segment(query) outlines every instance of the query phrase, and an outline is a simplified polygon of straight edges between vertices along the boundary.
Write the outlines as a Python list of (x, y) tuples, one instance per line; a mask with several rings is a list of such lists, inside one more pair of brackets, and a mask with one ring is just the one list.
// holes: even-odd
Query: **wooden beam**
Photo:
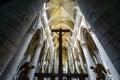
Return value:
[(35, 76), (38, 77), (60, 77), (58, 76), (65, 77), (73, 77), (86, 78), (88, 77), (88, 74), (71, 74), (69, 73), (60, 75), (59, 73), (35, 73)]

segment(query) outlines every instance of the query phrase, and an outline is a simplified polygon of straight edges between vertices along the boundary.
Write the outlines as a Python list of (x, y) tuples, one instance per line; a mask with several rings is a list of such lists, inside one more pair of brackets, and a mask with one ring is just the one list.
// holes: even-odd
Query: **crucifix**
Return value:
[(59, 32), (59, 40), (58, 38), (59, 42), (59, 80), (62, 80), (62, 73), (63, 75), (62, 70), (63, 72), (62, 67), (62, 35), (63, 37), (62, 32), (70, 32), (70, 30), (66, 29), (64, 29), (60, 28), (59, 30), (57, 29), (52, 30), (52, 32)]
[(85, 79), (85, 77), (88, 77), (88, 74), (77, 74), (67, 73), (63, 73), (62, 66), (63, 68), (62, 63), (62, 36), (63, 36), (62, 32), (66, 32), (64, 33), (69, 32), (71, 31), (67, 29), (63, 29), (61, 28), (59, 29), (53, 29), (52, 32), (60, 33), (59, 34), (59, 40), (58, 38), (59, 42), (59, 73), (35, 73), (35, 76), (38, 77), (55, 77), (53, 78), (58, 77), (59, 77), (59, 80), (64, 80), (61, 78), (66, 77), (79, 77), (81, 79)]

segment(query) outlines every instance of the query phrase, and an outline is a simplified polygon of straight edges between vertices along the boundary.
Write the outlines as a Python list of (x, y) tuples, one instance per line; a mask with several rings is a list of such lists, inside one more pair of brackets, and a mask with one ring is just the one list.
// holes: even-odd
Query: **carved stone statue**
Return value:
[(28, 75), (32, 68), (33, 70), (34, 68), (34, 66), (29, 64), (31, 63), (29, 62), (24, 63), (20, 68), (19, 70), (20, 72), (20, 76), (19, 74), (18, 80), (29, 80), (29, 79)]
[(96, 80), (105, 80), (105, 74), (107, 74), (107, 72), (103, 66), (102, 64), (98, 63), (98, 65), (97, 63), (95, 67), (91, 66), (90, 68), (94, 70), (92, 71), (96, 73)]

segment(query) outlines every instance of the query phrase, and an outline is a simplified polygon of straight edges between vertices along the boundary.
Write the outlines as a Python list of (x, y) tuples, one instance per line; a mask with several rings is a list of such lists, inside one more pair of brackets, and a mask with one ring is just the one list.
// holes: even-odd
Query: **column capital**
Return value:
[(88, 32), (92, 34), (93, 33), (94, 33), (93, 29), (91, 27), (90, 29), (89, 27)]
[(44, 44), (40, 43), (39, 42), (38, 47), (40, 47)]
[(86, 49), (87, 47), (87, 43), (83, 43), (82, 42), (81, 47), (83, 47), (83, 49)]
[(29, 28), (28, 33), (32, 34), (35, 34), (36, 30), (37, 29), (30, 29)]
[(77, 61), (79, 61), (79, 57), (77, 55), (75, 59)]

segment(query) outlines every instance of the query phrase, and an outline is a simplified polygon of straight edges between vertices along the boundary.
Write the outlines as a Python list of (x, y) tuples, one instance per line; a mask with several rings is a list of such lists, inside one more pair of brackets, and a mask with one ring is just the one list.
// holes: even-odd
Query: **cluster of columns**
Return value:
[(21, 45), (19, 47), (17, 51), (14, 55), (12, 59), (8, 65), (7, 67), (2, 74), (0, 78), (2, 80), (10, 80), (8, 79), (12, 80), (12, 79), (16, 72), (18, 66), (21, 60), (24, 55), (25, 51), (26, 51), (29, 44), (33, 36), (34, 32), (32, 31), (28, 31), (28, 32), (23, 40)]
[[(12, 59), (8, 65), (7, 67), (2, 74), (0, 78), (2, 80), (12, 80), (13, 78), (17, 73), (18, 72), (16, 72), (19, 65), (22, 59), (23, 58), (26, 51), (31, 41), (31, 40), (33, 37), (36, 31), (28, 31), (28, 32), (25, 36), (22, 42), (17, 51), (14, 55)], [(36, 49), (31, 62), (30, 62), (32, 66), (33, 64), (36, 68), (38, 61), (39, 57), (43, 44), (44, 39), (41, 43), (41, 40), (43, 39), (39, 38), (41, 39), (39, 43), (38, 42), (38, 47)], [(35, 74), (35, 69), (33, 69), (30, 73), (29, 75), (30, 79), (31, 80), (33, 80), (34, 72)], [(42, 34), (41, 32), (40, 34)]]
[[(98, 63), (93, 56), (90, 56), (89, 50), (86, 43), (86, 38), (85, 37), (89, 34), (94, 42), (98, 50), (97, 52), (99, 53), (94, 54), (97, 56), (97, 60), (101, 60), (98, 62), (102, 62), (101, 63), (105, 68), (108, 73), (108, 77), (107, 75), (106, 78), (117, 79), (115, 80), (119, 79), (119, 75), (111, 61), (105, 51), (98, 39), (94, 32), (93, 31), (87, 23), (87, 27), (86, 25), (82, 30), (84, 31), (81, 31), (81, 35), (82, 37), (80, 41), (81, 47), (83, 51), (84, 55), (85, 56), (88, 69), (88, 72), (90, 76), (90, 80), (94, 80), (95, 79), (95, 75), (94, 75), (93, 71), (90, 70), (90, 65), (93, 66), (97, 63)], [(86, 31), (88, 33), (86, 36)], [(92, 61), (95, 60), (95, 62)]]
[[(117, 79), (115, 80), (119, 79), (119, 75), (112, 63), (105, 51), (97, 38), (97, 37), (91, 28), (86, 28), (86, 27), (79, 29), (81, 30), (80, 33), (81, 39), (79, 39), (80, 48), (79, 46), (79, 48), (77, 47), (78, 50), (77, 50), (80, 56), (79, 55), (80, 62), (81, 63), (77, 63), (76, 57), (77, 58), (76, 54), (75, 56), (76, 52), (74, 51), (75, 45), (70, 49), (69, 47), (68, 52), (68, 56), (69, 54), (68, 58), (69, 66), (68, 68), (70, 68), (70, 72), (73, 73), (75, 72), (75, 68), (77, 72), (80, 73), (81, 73), (80, 70), (82, 68), (82, 71), (83, 69), (85, 73), (86, 71), (89, 75), (89, 79), (92, 80), (96, 80), (96, 76), (94, 72), (92, 72), (94, 71), (90, 69), (90, 66), (96, 66), (94, 65), (98, 63), (101, 62), (101, 63), (105, 68), (108, 74), (107, 75), (109, 76), (106, 76), (106, 79)], [(98, 59), (96, 60), (93, 55), (92, 57), (88, 47), (86, 38), (87, 36), (86, 32), (87, 33), (90, 35), (94, 42), (98, 50), (98, 53), (94, 54), (98, 57), (95, 57)], [(82, 63), (83, 59), (83, 56), (81, 55), (84, 55), (85, 59), (84, 63), (83, 61)], [(72, 60), (74, 60), (75, 62), (73, 65)], [(78, 64), (79, 64), (81, 65), (81, 68), (79, 66)], [(99, 62), (97, 60), (101, 60)], [(82, 49), (82, 53), (81, 51)]]

